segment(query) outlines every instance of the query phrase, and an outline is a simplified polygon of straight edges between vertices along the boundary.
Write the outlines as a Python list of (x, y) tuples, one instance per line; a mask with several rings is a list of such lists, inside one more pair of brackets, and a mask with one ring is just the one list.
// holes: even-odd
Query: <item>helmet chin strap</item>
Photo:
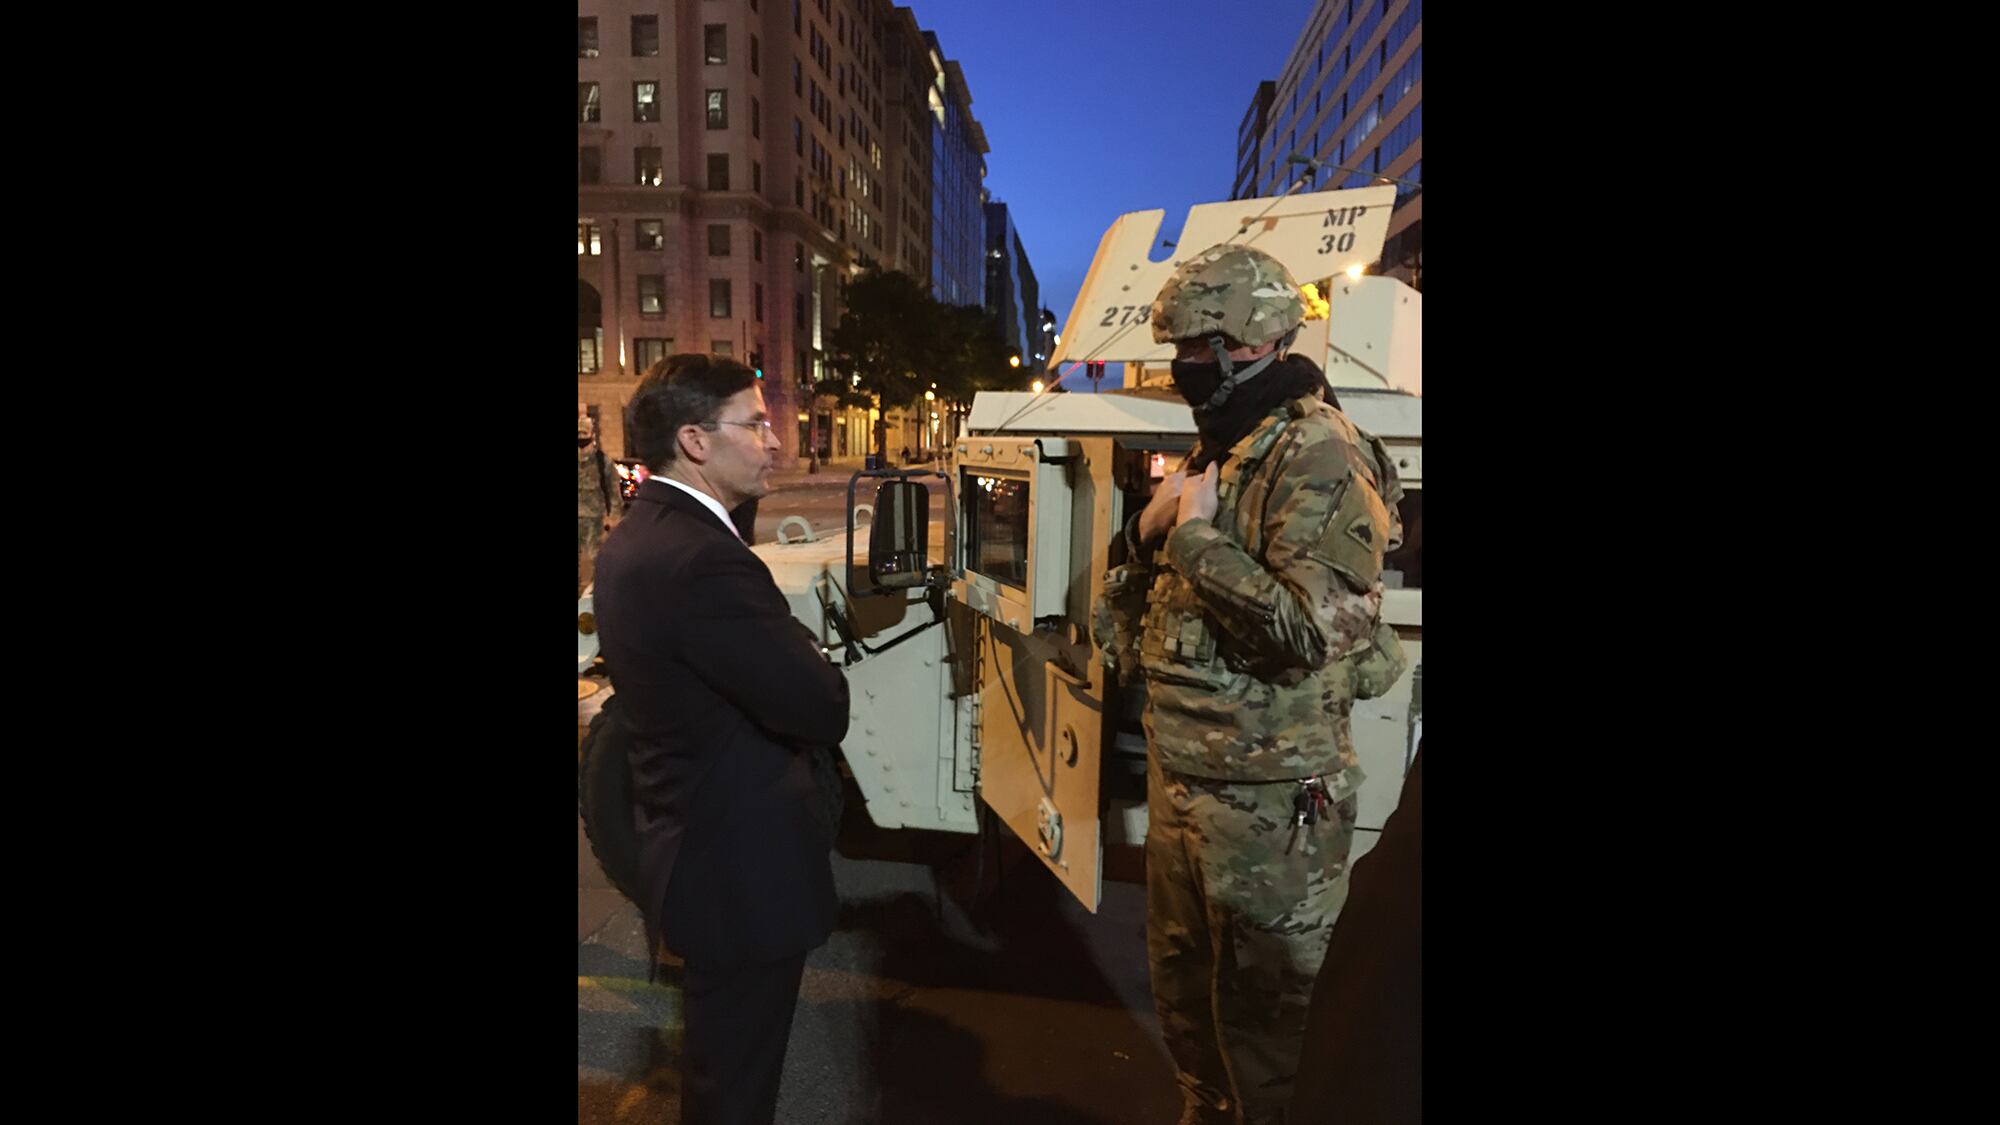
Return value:
[(1298, 331), (1296, 327), (1280, 339), (1274, 350), (1238, 371), (1234, 368), (1222, 337), (1218, 334), (1207, 338), (1219, 365), (1223, 377), (1217, 389), (1205, 403), (1193, 408), (1198, 411), (1212, 411), (1225, 405), (1236, 386), (1254, 377), (1287, 352)]

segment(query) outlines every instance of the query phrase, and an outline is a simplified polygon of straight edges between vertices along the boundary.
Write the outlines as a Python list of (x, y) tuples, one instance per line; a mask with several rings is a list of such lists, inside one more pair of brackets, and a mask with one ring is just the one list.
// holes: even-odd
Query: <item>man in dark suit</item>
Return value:
[(1420, 742), (1395, 811), (1390, 816), (1375, 847), (1353, 866), (1348, 899), (1336, 925), (1313, 992), (1289, 1121), (1290, 1125), (1417, 1125), (1422, 1121), (1421, 1038), (1422, 978), (1422, 798)]
[(847, 685), (840, 670), (824, 658), (813, 635), (792, 617), (766, 566), (741, 540), (728, 512), (768, 492), (772, 455), (779, 450), (759, 384), (750, 368), (720, 357), (679, 356), (641, 380), (628, 412), (634, 451), (651, 469), (625, 518), (598, 553), (595, 599), (603, 654), (632, 739), (631, 760), (641, 841), (641, 907), (666, 946), (685, 960), (682, 1116), (685, 1125), (770, 1123), (806, 954), (829, 935), (838, 908), (828, 855), (832, 841), (808, 756), (841, 741), (849, 720)]

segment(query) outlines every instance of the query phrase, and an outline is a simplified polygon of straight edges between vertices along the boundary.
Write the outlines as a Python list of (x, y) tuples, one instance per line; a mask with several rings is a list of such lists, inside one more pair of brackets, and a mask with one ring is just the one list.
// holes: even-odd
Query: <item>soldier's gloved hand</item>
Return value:
[(1177, 522), (1183, 524), (1195, 519), (1212, 519), (1218, 509), (1217, 486), (1219, 475), (1219, 464), (1211, 462), (1200, 479), (1181, 491), (1178, 504)]
[(1184, 472), (1175, 471), (1164, 477), (1141, 515), (1139, 523), (1139, 535), (1141, 543), (1151, 543), (1165, 536), (1175, 521), (1175, 515), (1185, 480)]

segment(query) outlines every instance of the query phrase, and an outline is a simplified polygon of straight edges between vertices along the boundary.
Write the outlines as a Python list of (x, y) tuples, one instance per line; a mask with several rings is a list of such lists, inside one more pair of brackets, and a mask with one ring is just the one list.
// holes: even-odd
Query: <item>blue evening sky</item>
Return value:
[(1228, 198), (1235, 170), (1237, 131), (1260, 81), (1275, 80), (1314, 8), (1313, 0), (905, 0), (922, 28), (936, 33), (944, 57), (960, 64), (988, 144), (986, 185), (993, 198), (1007, 204), (1041, 289), (1041, 302), (1064, 324), (1102, 234), (1118, 214), (1164, 207), (1160, 237), (1174, 240), (1190, 206)]

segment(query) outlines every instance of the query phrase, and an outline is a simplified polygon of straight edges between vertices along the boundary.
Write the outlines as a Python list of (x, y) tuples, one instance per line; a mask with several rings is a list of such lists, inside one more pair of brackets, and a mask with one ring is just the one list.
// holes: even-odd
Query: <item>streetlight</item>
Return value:
[(1042, 393), (1044, 386), (1043, 382), (1038, 379), (1032, 382), (1031, 387), (1032, 393), (1037, 394)]
[(1009, 358), (1010, 367), (1017, 368), (1020, 366), (1020, 359), (1018, 355), (1014, 355)]

